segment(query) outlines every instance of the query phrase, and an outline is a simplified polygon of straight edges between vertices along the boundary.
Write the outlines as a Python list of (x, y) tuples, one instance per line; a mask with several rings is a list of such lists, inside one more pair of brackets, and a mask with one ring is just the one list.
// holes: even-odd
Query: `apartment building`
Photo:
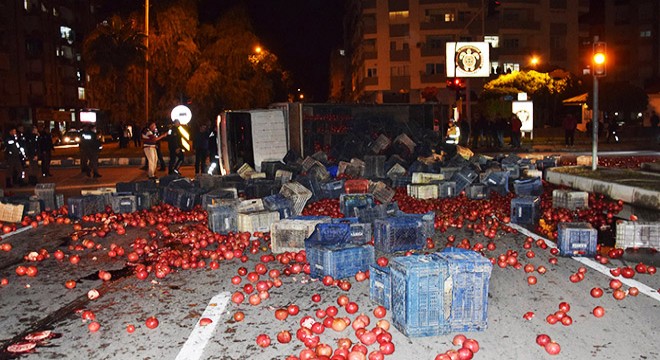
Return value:
[[(424, 101), (420, 93), (427, 87), (438, 88), (438, 101), (449, 104), (455, 100), (455, 94), (447, 88), (446, 63), (446, 42), (461, 42), (484, 41), (490, 44), (491, 74), (536, 67), (540, 69), (562, 68), (578, 74), (582, 73), (586, 66), (581, 46), (590, 37), (589, 24), (580, 23), (581, 16), (589, 12), (589, 0), (505, 0), (501, 1), (481, 0), (350, 0), (345, 20), (346, 50), (349, 72), (342, 83), (345, 101), (380, 103), (419, 103)], [(479, 89), (487, 78), (470, 79), (472, 89)], [(532, 66), (532, 58), (538, 62)]]
[(84, 74), (82, 70), (81, 56), (83, 33), (94, 25), (94, 16), (95, 9), (90, 0), (0, 0), (0, 127), (4, 128), (11, 123), (43, 123), (51, 126), (56, 122), (63, 123), (71, 120), (75, 110), (85, 106), (84, 82)]

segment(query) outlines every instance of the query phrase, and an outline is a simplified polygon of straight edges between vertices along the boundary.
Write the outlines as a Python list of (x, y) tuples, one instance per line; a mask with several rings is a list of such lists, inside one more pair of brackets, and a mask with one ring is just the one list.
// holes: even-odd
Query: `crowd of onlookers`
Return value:
[(10, 187), (37, 183), (39, 177), (45, 177), (52, 176), (50, 169), (51, 155), (54, 147), (51, 133), (42, 126), (34, 126), (26, 130), (22, 124), (18, 126), (10, 126), (3, 140), (3, 144), (5, 155), (5, 163), (7, 167), (6, 174), (6, 186)]

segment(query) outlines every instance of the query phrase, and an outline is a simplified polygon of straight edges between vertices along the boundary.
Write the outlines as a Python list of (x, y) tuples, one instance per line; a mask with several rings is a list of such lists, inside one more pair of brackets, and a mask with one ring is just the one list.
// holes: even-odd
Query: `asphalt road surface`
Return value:
[[(283, 359), (290, 355), (298, 356), (305, 346), (295, 338), (300, 318), (337, 303), (338, 296), (346, 295), (360, 306), (357, 314), (349, 314), (341, 307), (337, 316), (348, 316), (352, 321), (360, 312), (369, 315), (373, 326), (377, 320), (372, 313), (376, 305), (369, 300), (369, 284), (350, 278), (352, 289), (344, 292), (336, 286), (326, 286), (301, 274), (280, 277), (283, 285), (269, 289), (269, 297), (256, 306), (249, 305), (246, 299), (240, 306), (230, 302), (231, 294), (248, 282), (244, 276), (239, 286), (230, 281), (242, 266), (253, 272), (263, 254), (270, 254), (266, 241), (260, 241), (256, 255), (245, 251), (247, 262), (236, 259), (219, 261), (218, 269), (203, 268), (174, 271), (160, 280), (152, 274), (145, 280), (138, 279), (127, 265), (127, 257), (111, 258), (108, 253), (114, 243), (129, 252), (133, 241), (137, 237), (148, 239), (155, 225), (140, 227), (127, 226), (124, 236), (112, 231), (104, 237), (94, 236), (91, 228), (99, 223), (87, 223), (77, 239), (72, 239), (73, 225), (52, 223), (4, 235), (0, 242), (13, 245), (10, 251), (0, 251), (0, 278), (6, 278), (8, 283), (0, 287), (0, 344), (3, 350), (33, 331), (51, 330), (57, 336), (38, 343), (33, 351), (19, 357), (30, 359)], [(614, 260), (604, 270), (592, 261), (560, 257), (556, 265), (550, 264), (550, 249), (543, 250), (533, 245), (534, 258), (527, 258), (523, 246), (526, 235), (497, 231), (495, 251), (484, 251), (487, 257), (496, 257), (510, 250), (518, 251), (520, 263), (546, 266), (548, 271), (542, 275), (535, 272), (539, 283), (528, 286), (527, 274), (521, 269), (493, 267), (488, 296), (488, 328), (483, 332), (465, 332), (466, 337), (476, 339), (481, 347), (474, 359), (535, 359), (552, 358), (535, 341), (537, 334), (547, 334), (561, 346), (561, 353), (553, 358), (573, 359), (660, 359), (660, 347), (657, 342), (660, 331), (660, 275), (638, 274), (622, 288), (636, 287), (642, 291), (638, 296), (615, 301), (609, 288), (610, 275), (607, 268), (636, 264), (633, 253), (626, 255), (623, 260)], [(390, 330), (396, 351), (386, 359), (433, 359), (436, 355), (457, 347), (451, 344), (455, 333), (430, 337), (408, 338), (392, 326)], [(472, 244), (488, 242), (484, 236), (465, 229), (450, 228), (447, 232), (434, 234), (436, 249), (443, 247), (452, 233), (458, 239), (468, 238)], [(546, 316), (556, 312), (560, 302), (568, 302), (573, 323), (569, 326), (547, 324)], [(358, 339), (350, 327), (341, 333), (326, 328), (319, 340), (336, 348), (338, 338)], [(299, 305), (300, 313), (281, 322), (274, 317), (275, 310), (291, 304)], [(34, 277), (18, 276), (15, 269), (20, 265), (36, 265), (39, 273)], [(26, 261), (23, 256), (44, 248), (51, 257), (40, 262)], [(91, 310), (101, 327), (93, 333), (88, 328), (90, 321), (82, 319), (82, 310)], [(126, 175), (113, 178), (115, 182), (144, 176), (139, 170), (129, 171), (117, 169)], [(276, 337), (281, 330), (289, 330), (294, 338), (289, 344), (278, 344)], [(585, 280), (573, 284), (568, 278), (582, 266), (586, 268)], [(255, 340), (262, 333), (270, 336), (272, 344), (265, 348), (259, 347)], [(598, 305), (605, 307), (605, 317), (595, 318), (591, 310)], [(155, 329), (148, 329), (144, 322), (153, 315), (160, 323)], [(602, 298), (593, 298), (589, 292), (594, 287), (605, 289)], [(110, 271), (112, 279), (105, 282), (99, 279), (99, 270)], [(283, 270), (285, 265), (269, 261), (266, 268)], [(244, 311), (245, 319), (239, 323), (232, 318), (237, 311)], [(88, 292), (95, 289), (101, 294), (96, 300), (89, 300)], [(173, 233), (181, 230), (184, 224), (171, 224), (168, 229)], [(64, 251), (65, 257), (61, 262), (53, 257), (56, 250)], [(77, 285), (73, 290), (65, 287), (66, 280), (75, 280)], [(69, 261), (74, 254), (81, 258), (76, 266)], [(531, 320), (522, 319), (526, 312), (535, 312)], [(105, 177), (89, 186), (104, 186)], [(212, 319), (210, 324), (200, 325), (200, 318)], [(321, 302), (311, 301), (314, 294), (321, 295)], [(0, 354), (0, 359), (14, 356), (5, 351)], [(127, 332), (127, 325), (135, 325), (135, 333)], [(377, 343), (368, 347), (370, 351), (378, 348)], [(657, 264), (657, 254), (649, 257)], [(384, 318), (391, 321), (390, 312)], [(92, 241), (91, 249), (84, 247)], [(162, 236), (161, 228), (155, 235)]]

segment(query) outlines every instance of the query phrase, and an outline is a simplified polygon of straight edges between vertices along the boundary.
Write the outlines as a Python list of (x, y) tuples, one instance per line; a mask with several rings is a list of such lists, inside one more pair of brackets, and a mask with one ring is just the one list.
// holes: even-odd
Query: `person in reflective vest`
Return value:
[(182, 128), (180, 124), (179, 120), (174, 120), (173, 124), (168, 131), (168, 138), (169, 158), (170, 156), (168, 174), (179, 174), (179, 169), (182, 164), (184, 160), (184, 156), (185, 148), (183, 144)]
[(5, 161), (7, 166), (6, 179), (6, 186), (9, 188), (15, 185), (23, 185), (23, 173), (24, 169), (23, 166), (26, 156), (25, 149), (20, 144), (16, 127), (10, 127), (8, 134), (4, 140)]
[(460, 128), (456, 125), (454, 120), (450, 118), (447, 131), (447, 137), (446, 142), (449, 144), (458, 144), (460, 137), (461, 131), (460, 133)]

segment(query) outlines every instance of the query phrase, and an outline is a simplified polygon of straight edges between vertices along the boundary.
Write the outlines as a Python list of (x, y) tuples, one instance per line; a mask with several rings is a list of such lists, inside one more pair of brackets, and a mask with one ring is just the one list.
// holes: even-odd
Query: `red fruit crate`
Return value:
[(344, 186), (345, 193), (350, 194), (356, 194), (367, 193), (369, 190), (369, 179), (350, 179), (345, 181)]

